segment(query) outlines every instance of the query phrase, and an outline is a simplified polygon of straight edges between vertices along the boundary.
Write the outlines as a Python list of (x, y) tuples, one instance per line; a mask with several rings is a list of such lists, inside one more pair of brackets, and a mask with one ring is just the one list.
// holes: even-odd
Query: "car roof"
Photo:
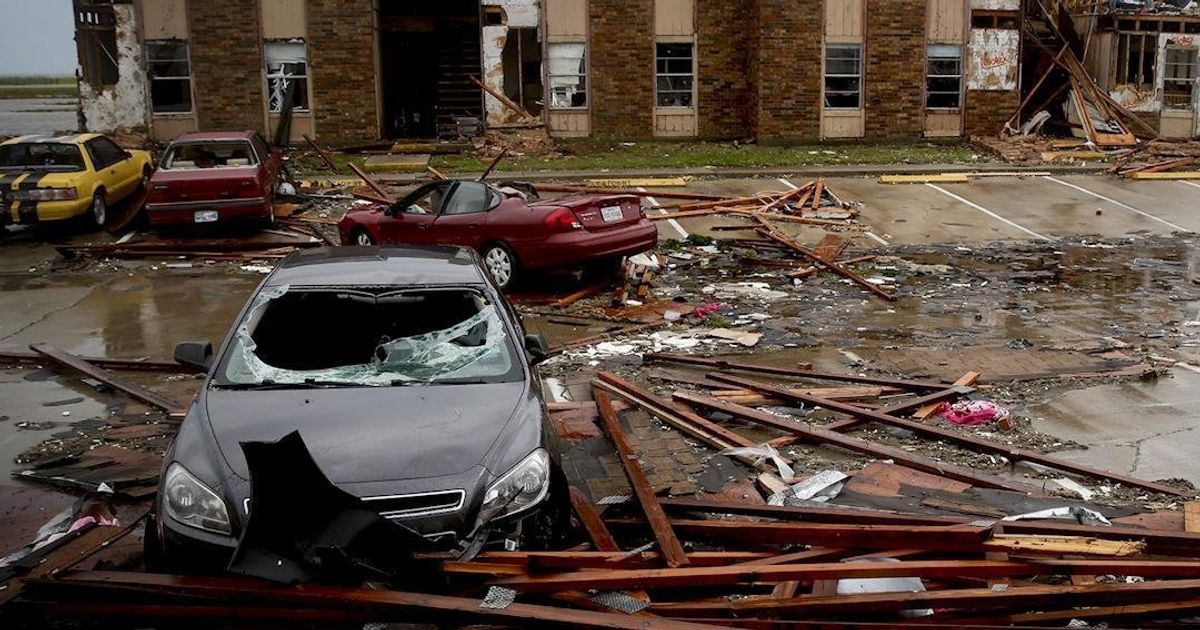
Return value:
[(254, 131), (246, 130), (241, 131), (227, 131), (197, 132), (185, 133), (178, 136), (172, 141), (172, 144), (183, 142), (218, 141), (239, 140), (249, 140), (255, 135)]
[(299, 251), (285, 258), (266, 281), (266, 286), (408, 286), (461, 285), (483, 285), (485, 281), (476, 255), (468, 248), (445, 246), (411, 246), (359, 247), (355, 246), (318, 248)]
[(5, 145), (31, 143), (81, 144), (96, 137), (100, 137), (104, 134), (94, 133), (82, 133), (59, 136), (39, 135), (28, 135), (12, 138), (0, 144)]

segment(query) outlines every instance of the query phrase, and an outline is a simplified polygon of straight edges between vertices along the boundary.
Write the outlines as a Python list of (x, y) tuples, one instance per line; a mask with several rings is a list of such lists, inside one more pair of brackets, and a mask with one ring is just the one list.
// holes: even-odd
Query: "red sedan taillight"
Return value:
[(570, 209), (562, 208), (553, 212), (545, 218), (544, 222), (546, 226), (552, 230), (565, 231), (579, 229), (583, 227), (574, 213)]

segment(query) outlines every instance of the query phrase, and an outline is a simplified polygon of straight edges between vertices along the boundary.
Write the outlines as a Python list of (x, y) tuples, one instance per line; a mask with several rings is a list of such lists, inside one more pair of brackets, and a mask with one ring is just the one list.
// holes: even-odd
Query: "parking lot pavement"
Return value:
[[(966, 184), (880, 184), (875, 178), (830, 178), (825, 181), (842, 199), (863, 204), (859, 224), (865, 229), (855, 237), (855, 246), (866, 247), (888, 244), (963, 243), (1002, 240), (1047, 240), (1080, 235), (1114, 238), (1137, 235), (1200, 231), (1200, 184), (1181, 181), (1131, 181), (1104, 175), (1087, 176), (1005, 177), (977, 178)], [(703, 216), (660, 222), (660, 234), (665, 240), (695, 234), (719, 237), (752, 237), (750, 222), (729, 216)], [(805, 183), (785, 178), (757, 178), (749, 179), (700, 180), (670, 191), (746, 196), (761, 192), (779, 191)], [(809, 243), (821, 238), (822, 228), (790, 225), (782, 227)], [(712, 231), (712, 226), (747, 224), (746, 232)], [(659, 199), (660, 205), (674, 205), (676, 201)]]

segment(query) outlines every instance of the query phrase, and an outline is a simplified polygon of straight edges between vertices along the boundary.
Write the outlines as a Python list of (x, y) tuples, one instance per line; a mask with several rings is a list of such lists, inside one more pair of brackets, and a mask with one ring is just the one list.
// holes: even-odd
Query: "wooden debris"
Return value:
[(348, 163), (348, 167), (381, 199), (388, 200), (390, 203), (395, 201), (394, 195), (388, 191), (375, 181), (359, 167), (353, 163)]
[(44, 357), (56, 366), (76, 371), (123, 392), (134, 399), (165, 411), (171, 416), (180, 417), (184, 414), (183, 406), (177, 402), (87, 362), (76, 356), (62, 351), (48, 344), (31, 344), (30, 349)]
[(318, 156), (319, 158), (332, 173), (339, 173), (340, 171), (334, 162), (329, 157), (327, 153), (307, 134), (302, 134), (302, 137)]
[(889, 301), (897, 301), (897, 296), (884, 290), (862, 277), (836, 263), (822, 260), (817, 253), (799, 244), (775, 230), (759, 227), (756, 231), (763, 236), (782, 244), (807, 258), (815, 264), (824, 267), (833, 271), (875, 294)]

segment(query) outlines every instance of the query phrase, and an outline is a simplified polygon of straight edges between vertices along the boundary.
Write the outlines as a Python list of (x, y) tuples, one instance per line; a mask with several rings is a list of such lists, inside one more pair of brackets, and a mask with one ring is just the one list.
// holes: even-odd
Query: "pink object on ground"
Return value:
[(1004, 408), (988, 401), (964, 401), (953, 404), (943, 403), (937, 408), (937, 412), (949, 422), (964, 426), (979, 426), (1000, 420), (1009, 416), (1009, 412)]

